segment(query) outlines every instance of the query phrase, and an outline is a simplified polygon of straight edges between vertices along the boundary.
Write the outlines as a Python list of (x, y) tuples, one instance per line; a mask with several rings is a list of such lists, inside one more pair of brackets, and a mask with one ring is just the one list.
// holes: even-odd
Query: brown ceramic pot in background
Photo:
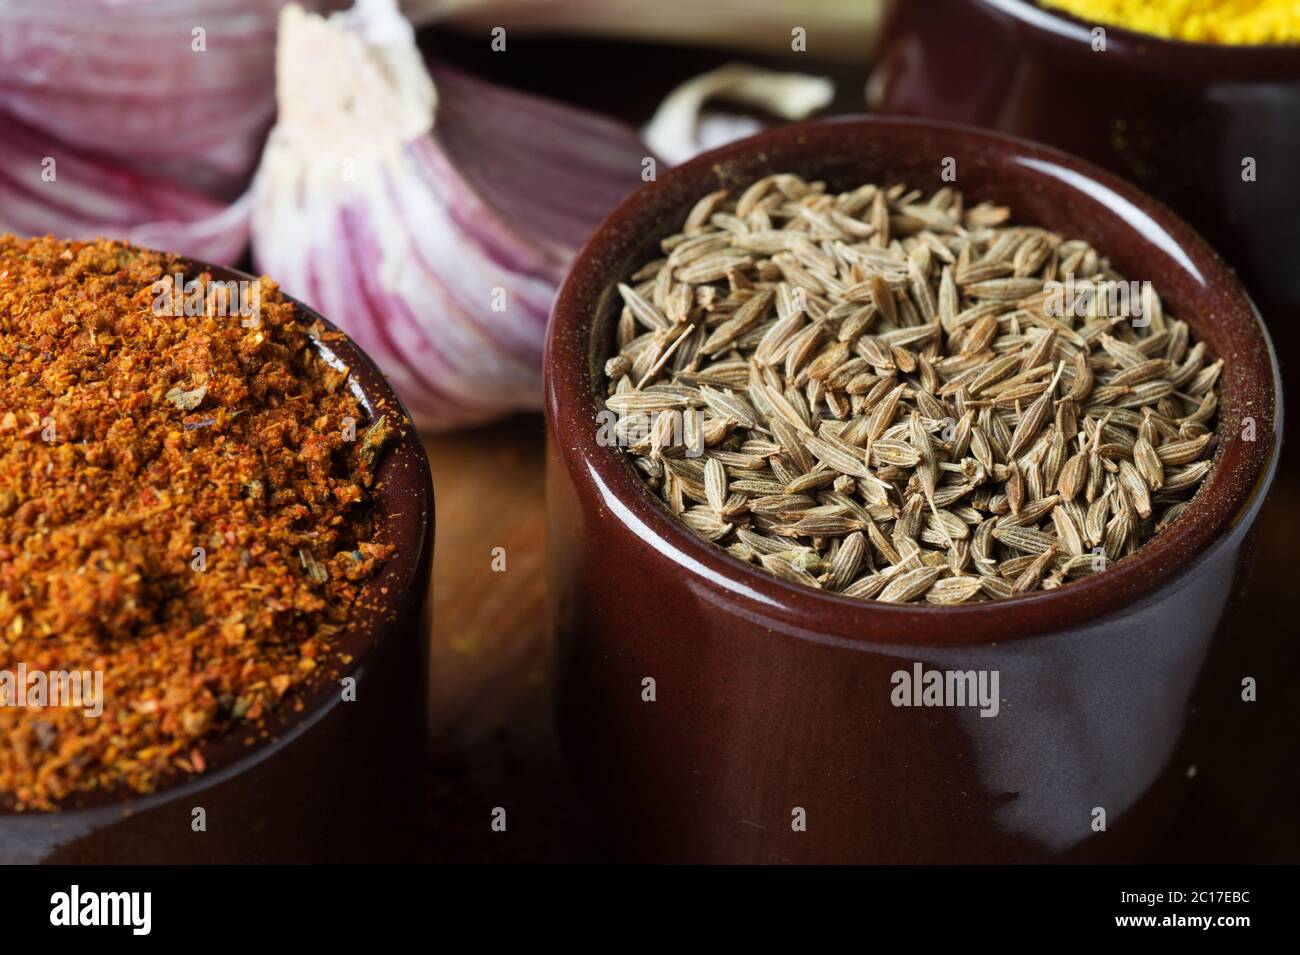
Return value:
[[(410, 832), (419, 822), (422, 801), (429, 582), (433, 546), (434, 504), (428, 461), (416, 430), (408, 426), (381, 459), (374, 493), (379, 541), (396, 545), (396, 553), (366, 585), (358, 618), (335, 645), (353, 658), (337, 675), (356, 678), (355, 701), (343, 702), (338, 678), (325, 680), (305, 693), (303, 711), (275, 713), (266, 721), (271, 737), (250, 748), (238, 737), (204, 746), (208, 770), (146, 796), (99, 792), (69, 798), (58, 812), (0, 811), (0, 863), (293, 863), (402, 860), (411, 854)], [(353, 389), (370, 416), (379, 408), (406, 410), (377, 368), (351, 341), (316, 343), (328, 360), (351, 368)], [(244, 273), (204, 264), (191, 264), (186, 274), (210, 271), (217, 280), (256, 280)], [(318, 319), (329, 330), (335, 327), (296, 300), (306, 324)], [(194, 831), (194, 809), (204, 809), (206, 831)]]
[[(867, 88), (871, 111), (955, 121), (999, 130), (1048, 143), (1095, 162), (1138, 184), (1187, 218), (1240, 273), (1271, 323), (1270, 306), (1300, 306), (1300, 192), (1294, 180), (1300, 156), (1300, 46), (1233, 46), (1174, 42), (1105, 25), (1105, 52), (1094, 49), (1093, 25), (1022, 0), (895, 0), (887, 19), (876, 65)], [(1243, 161), (1254, 159), (1255, 181), (1243, 180)]]
[[(1247, 536), (1276, 468), (1281, 412), (1276, 359), (1256, 311), (1225, 263), (1180, 219), (1127, 183), (1054, 150), (972, 129), (896, 120), (865, 119), (787, 127), (709, 153), (664, 174), (620, 204), (580, 253), (555, 302), (546, 351), (550, 587), (558, 723), (569, 762), (615, 847), (635, 858), (691, 861), (906, 862), (1139, 858), (1177, 801), (1190, 753), (1177, 752), (1195, 682), (1232, 592)], [(616, 285), (656, 251), (698, 198), (717, 188), (739, 189), (765, 174), (790, 171), (845, 189), (870, 181), (903, 181), (924, 191), (939, 188), (943, 157), (957, 160), (957, 183), (968, 198), (1010, 204), (1017, 220), (1092, 241), (1128, 278), (1154, 281), (1165, 302), (1226, 364), (1221, 384), (1221, 444), (1215, 469), (1183, 517), (1131, 559), (1055, 591), (1000, 602), (948, 608), (880, 605), (821, 593), (779, 581), (692, 536), (646, 490), (623, 451), (600, 444), (596, 422), (619, 303)], [(971, 708), (902, 708), (891, 705), (892, 674), (920, 662), (927, 668), (999, 671), (999, 715), (987, 719)], [(1238, 674), (1205, 674), (1213, 696), (1239, 691)], [(1245, 417), (1256, 420), (1254, 442), (1241, 436)], [(1098, 807), (1106, 812), (1107, 831), (1093, 832)], [(798, 808), (806, 813), (806, 832), (792, 827)]]

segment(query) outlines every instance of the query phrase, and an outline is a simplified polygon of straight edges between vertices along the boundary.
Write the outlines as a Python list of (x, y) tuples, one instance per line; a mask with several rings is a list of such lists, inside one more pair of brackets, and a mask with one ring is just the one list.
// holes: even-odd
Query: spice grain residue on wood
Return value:
[[(0, 708), (0, 806), (47, 809), (72, 793), (103, 787), (148, 792), (167, 780), (206, 769), (202, 744), (221, 735), (246, 743), (260, 738), (268, 715), (301, 707), (304, 688), (350, 662), (333, 645), (392, 547), (378, 543), (370, 501), (381, 447), (405, 423), (397, 409), (381, 408), (372, 422), (348, 386), (349, 372), (329, 366), (311, 342), (341, 335), (302, 325), (294, 308), (265, 277), (248, 290), (256, 311), (233, 311), (236, 295), (167, 256), (104, 240), (88, 243), (0, 237), (0, 677), (0, 695), (11, 696)], [(96, 718), (70, 706), (14, 705), (14, 676), (21, 666), (27, 673), (102, 672), (104, 709)], [(177, 273), (199, 285), (180, 289), (159, 308), (160, 293)]]
[(606, 363), (608, 420), (600, 440), (626, 448), (642, 478), (691, 532), (787, 581), (863, 599), (950, 605), (1051, 590), (1128, 557), (1179, 517), (1212, 467), (1221, 365), (1164, 306), (1150, 283), (1127, 283), (1089, 243), (1013, 222), (1009, 208), (970, 204), (949, 187), (928, 196), (900, 185), (866, 185), (837, 195), (792, 175), (773, 175), (735, 194), (721, 190), (701, 198), (655, 258), (623, 282), (614, 356)]

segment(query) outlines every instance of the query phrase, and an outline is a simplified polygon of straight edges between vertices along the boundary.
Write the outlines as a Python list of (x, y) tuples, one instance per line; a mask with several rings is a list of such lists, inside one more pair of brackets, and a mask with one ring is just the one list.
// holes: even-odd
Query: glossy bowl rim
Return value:
[[(1040, 635), (1098, 619), (1149, 599), (1177, 579), (1190, 575), (1244, 518), (1253, 518), (1275, 476), (1281, 445), (1283, 410), (1280, 368), (1269, 333), (1245, 289), (1226, 264), (1194, 230), (1168, 208), (1121, 178), (1054, 148), (1007, 135), (953, 123), (908, 118), (851, 115), (777, 128), (697, 156), (633, 192), (603, 221), (576, 256), (555, 300), (545, 344), (545, 393), (547, 425), (565, 468), (576, 483), (590, 478), (605, 488), (605, 503), (636, 519), (652, 537), (641, 535), (619, 515), (629, 536), (657, 549), (665, 561), (724, 585), (729, 596), (745, 606), (755, 619), (774, 618), (821, 641), (874, 648), (883, 642), (916, 645), (979, 645)], [(1271, 396), (1274, 422), (1256, 463), (1242, 462), (1245, 480), (1216, 479), (1220, 460), (1182, 519), (1129, 557), (1103, 572), (1052, 590), (1003, 600), (952, 606), (881, 604), (818, 591), (781, 580), (696, 537), (670, 515), (637, 475), (624, 452), (597, 443), (594, 413), (603, 407), (603, 396), (582, 367), (582, 350), (590, 352), (599, 298), (619, 280), (603, 263), (602, 246), (625, 220), (635, 219), (650, 196), (701, 170), (726, 166), (729, 160), (764, 152), (771, 143), (796, 141), (806, 133), (846, 126), (883, 130), (905, 137), (941, 133), (976, 142), (976, 147), (1047, 161), (1135, 205), (1179, 242), (1179, 249), (1226, 286), (1252, 322), (1266, 350), (1271, 381), (1260, 383)], [(1215, 513), (1203, 499), (1208, 485), (1223, 493), (1230, 505), (1212, 526), (1205, 526)], [(1160, 560), (1165, 577), (1147, 570)]]
[[(407, 418), (397, 441), (385, 451), (376, 474), (376, 485), (396, 479), (398, 462), (415, 462), (417, 473), (403, 480), (428, 502), (424, 520), (414, 536), (419, 546), (408, 552), (400, 548), (378, 573), (366, 582), (364, 596), (375, 600), (374, 608), (367, 607), (359, 620), (349, 621), (348, 630), (359, 628), (363, 651), (346, 664), (334, 660), (323, 678), (307, 686), (301, 711), (288, 706), (275, 709), (250, 735), (257, 737), (251, 746), (242, 744), (243, 733), (233, 732), (199, 744), (210, 764), (204, 772), (167, 777), (161, 786), (144, 794), (118, 786), (110, 789), (74, 790), (48, 810), (35, 808), (18, 809), (0, 802), (0, 827), (6, 819), (63, 819), (71, 823), (84, 818), (93, 827), (127, 809), (136, 814), (199, 794), (257, 766), (284, 750), (343, 703), (336, 681), (350, 676), (361, 680), (381, 641), (393, 639), (391, 618), (407, 601), (423, 599), (430, 582), (417, 577), (423, 562), (432, 556), (435, 503), (430, 465), (417, 428), (407, 406), (369, 355), (344, 331), (307, 304), (280, 289), (283, 299), (294, 307), (305, 329), (317, 322), (327, 331), (344, 335), (337, 341), (324, 341), (314, 335), (309, 336), (316, 350), (324, 349), (348, 365), (366, 411), (371, 414), (380, 399)], [(258, 276), (230, 267), (163, 252), (188, 277), (210, 272), (214, 280), (259, 281)], [(75, 826), (69, 825), (69, 836), (75, 835)]]
[[(1292, 72), (1300, 73), (1300, 43), (1231, 44), (1184, 40), (1143, 33), (1118, 24), (1086, 20), (1068, 11), (1043, 6), (1035, 0), (974, 0), (978, 4), (1013, 17), (1028, 27), (1067, 41), (1089, 43), (1091, 28), (1104, 27), (1107, 38), (1107, 55), (1113, 52), (1123, 56), (1138, 56), (1151, 51), (1140, 48), (1149, 47), (1176, 57), (1190, 57), (1203, 67), (1205, 57), (1216, 57), (1242, 67), (1292, 67)], [(1112, 51), (1111, 38), (1117, 38), (1120, 42)]]

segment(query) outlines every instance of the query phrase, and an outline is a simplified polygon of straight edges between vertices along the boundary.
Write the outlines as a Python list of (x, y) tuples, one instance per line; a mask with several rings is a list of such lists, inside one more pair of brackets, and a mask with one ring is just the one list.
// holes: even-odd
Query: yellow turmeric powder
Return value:
[(1300, 43), (1300, 0), (1041, 0), (1044, 7), (1057, 8), (1087, 21), (1112, 25), (1164, 38), (1193, 42), (1228, 44), (1283, 44)]

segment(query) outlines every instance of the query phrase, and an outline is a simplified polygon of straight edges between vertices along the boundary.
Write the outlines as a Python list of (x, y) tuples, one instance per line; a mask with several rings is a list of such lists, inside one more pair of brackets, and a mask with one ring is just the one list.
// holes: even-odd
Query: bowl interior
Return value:
[[(794, 621), (812, 614), (851, 637), (871, 615), (887, 615), (891, 631), (901, 636), (933, 636), (936, 615), (961, 624), (942, 639), (962, 642), (1025, 634), (1071, 619), (1092, 616), (1137, 599), (1191, 564), (1258, 496), (1274, 464), (1280, 424), (1278, 375), (1273, 349), (1256, 311), (1231, 271), (1188, 226), (1160, 204), (1105, 172), (1051, 149), (979, 130), (921, 121), (847, 118), (778, 129), (696, 158), (633, 194), (607, 219), (578, 257), (557, 299), (548, 345), (548, 415), (572, 440), (563, 442), (571, 474), (589, 468), (653, 532), (734, 584), (740, 594), (758, 589)], [(597, 445), (593, 417), (604, 404), (603, 364), (609, 358), (620, 301), (615, 285), (657, 252), (657, 242), (675, 231), (697, 198), (715, 189), (740, 189), (761, 176), (790, 171), (842, 191), (870, 181), (884, 185), (900, 182), (928, 192), (947, 185), (961, 190), (968, 204), (986, 200), (1011, 206), (1015, 223), (1041, 226), (1091, 242), (1127, 279), (1152, 281), (1170, 315), (1182, 319), (1225, 365), (1220, 384), (1219, 448), (1214, 469), (1181, 519), (1135, 554), (1102, 573), (1047, 592), (1002, 601), (946, 607), (880, 605), (822, 593), (778, 580), (688, 533), (646, 488), (622, 451)], [(1242, 438), (1246, 418), (1255, 419), (1254, 440)], [(955, 161), (955, 181), (944, 180), (945, 159)], [(1008, 626), (1008, 612), (1019, 608), (1015, 627)]]

